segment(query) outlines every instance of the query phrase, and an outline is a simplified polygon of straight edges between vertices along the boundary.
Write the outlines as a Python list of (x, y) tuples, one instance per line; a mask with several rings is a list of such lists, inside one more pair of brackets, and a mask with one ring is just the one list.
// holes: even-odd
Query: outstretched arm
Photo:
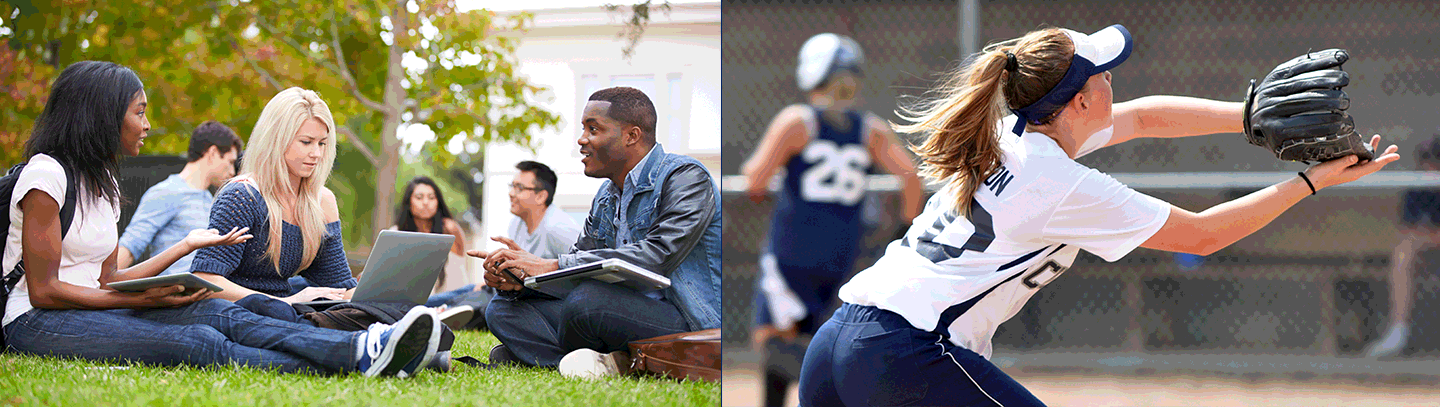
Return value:
[[(178, 295), (185, 289), (181, 286), (156, 287), (141, 293), (129, 293), (100, 288), (91, 288), (68, 283), (59, 279), (59, 269), (62, 251), (59, 215), (60, 206), (52, 196), (38, 189), (27, 190), (19, 203), (23, 219), (21, 242), (21, 256), (26, 266), (25, 280), (29, 289), (29, 299), (33, 307), (47, 309), (98, 309), (163, 307), (187, 304), (203, 298), (210, 293), (204, 290), (188, 295)], [(103, 265), (113, 270), (116, 259), (113, 251)]]
[[(1306, 182), (1298, 176), (1237, 199), (1217, 205), (1198, 214), (1173, 206), (1166, 224), (1140, 246), (1154, 249), (1205, 255), (1211, 254), (1257, 231), (1312, 192)], [(1358, 159), (1353, 155), (1314, 165), (1305, 171), (1317, 190), (1352, 181), (1377, 171), (1386, 165), (1399, 159), (1396, 146), (1392, 145), (1383, 154), (1372, 161), (1357, 163)], [(1372, 137), (1372, 146), (1378, 149), (1380, 136)]]
[(200, 229), (194, 230), (184, 239), (143, 262), (125, 267), (119, 267), (118, 256), (124, 251), (124, 247), (118, 247), (107, 262), (102, 264), (101, 283), (105, 284), (155, 276), (171, 266), (174, 262), (198, 249), (213, 246), (226, 246), (245, 242), (254, 236), (248, 234), (248, 228), (233, 227), (223, 235), (213, 229)]
[(1144, 97), (1121, 103), (1115, 103), (1112, 113), (1114, 120), (1114, 134), (1106, 146), (1116, 145), (1137, 138), (1174, 138), (1223, 133), (1239, 133), (1243, 131), (1242, 109), (1244, 103), (1219, 101), (1192, 97), (1163, 95)]

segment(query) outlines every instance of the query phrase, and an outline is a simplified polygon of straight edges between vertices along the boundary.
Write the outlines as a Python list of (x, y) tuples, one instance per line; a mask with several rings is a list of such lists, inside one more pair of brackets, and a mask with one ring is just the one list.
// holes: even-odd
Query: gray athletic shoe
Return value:
[(1367, 358), (1385, 358), (1398, 356), (1408, 342), (1409, 324), (1401, 323), (1391, 325), (1384, 335), (1378, 340), (1368, 345), (1364, 351)]
[(500, 344), (493, 347), (489, 353), (489, 363), (493, 365), (522, 365), (519, 359), (503, 344)]
[(448, 372), (453, 369), (452, 360), (450, 355), (450, 351), (442, 351), (436, 352), (433, 359), (427, 367), (427, 369), (442, 372)]

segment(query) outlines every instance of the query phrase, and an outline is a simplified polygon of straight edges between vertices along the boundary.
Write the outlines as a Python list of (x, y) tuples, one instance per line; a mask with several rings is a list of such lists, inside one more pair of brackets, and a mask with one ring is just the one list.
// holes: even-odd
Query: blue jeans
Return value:
[(818, 331), (810, 344), (802, 366), (799, 386), (800, 404), (807, 406), (903, 406), (907, 405), (1006, 406), (1044, 406), (1041, 401), (989, 361), (970, 350), (956, 346), (936, 333), (916, 329), (900, 315), (874, 307), (844, 303)]
[(92, 360), (122, 360), (168, 366), (181, 365), (202, 366), (232, 363), (287, 372), (347, 372), (355, 370), (358, 337), (361, 332), (345, 332), (292, 323), (254, 314), (226, 300), (206, 299), (186, 306), (173, 308), (97, 310), (66, 310), (34, 309), (22, 315), (4, 327), (8, 343), (13, 350), (30, 354), (75, 357)]
[(424, 306), (431, 307), (437, 307), (443, 305), (455, 305), (456, 301), (461, 298), (474, 291), (476, 285), (470, 284), (454, 290), (431, 295), (427, 300)]
[(562, 300), (529, 291), (519, 297), (495, 296), (485, 311), (486, 322), (494, 335), (522, 362), (540, 367), (554, 367), (570, 351), (586, 348), (605, 353), (627, 349), (630, 341), (683, 332), (691, 330), (677, 306), (667, 300), (658, 300), (630, 289), (596, 281), (587, 281), (581, 283)]

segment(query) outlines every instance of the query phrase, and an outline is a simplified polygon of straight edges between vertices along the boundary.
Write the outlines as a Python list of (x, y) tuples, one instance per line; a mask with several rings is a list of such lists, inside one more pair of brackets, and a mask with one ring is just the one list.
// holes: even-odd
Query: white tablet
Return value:
[(668, 278), (619, 259), (607, 259), (524, 279), (526, 287), (561, 298), (586, 278), (623, 286), (642, 293), (667, 288), (672, 284)]
[(136, 279), (111, 283), (107, 285), (114, 290), (125, 292), (142, 292), (155, 287), (178, 285), (184, 286), (187, 293), (203, 288), (215, 292), (224, 291), (221, 287), (189, 273), (177, 274)]

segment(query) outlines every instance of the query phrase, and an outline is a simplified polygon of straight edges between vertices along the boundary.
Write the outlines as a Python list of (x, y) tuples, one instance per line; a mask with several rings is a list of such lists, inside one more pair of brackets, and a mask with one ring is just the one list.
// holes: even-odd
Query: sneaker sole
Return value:
[[(419, 363), (407, 371), (412, 365), (408, 363), (397, 372), (397, 377), (404, 378), (412, 376), (430, 365), (438, 351), (439, 343), (441, 338), (442, 326), (441, 322), (432, 309), (423, 307), (417, 307), (424, 313), (429, 315), (432, 321), (429, 339), (426, 343), (424, 354), (420, 356)], [(412, 357), (411, 362), (416, 361)]]
[[(384, 349), (365, 373), (365, 376), (394, 375), (402, 370), (402, 368), (425, 350), (426, 340), (433, 336), (431, 333), (436, 322), (433, 313), (412, 310), (393, 325), (393, 331)], [(408, 363), (396, 363), (401, 359)]]
[(373, 377), (379, 375), (393, 357), (396, 350), (395, 346), (403, 336), (409, 333), (409, 328), (413, 323), (417, 319), (418, 315), (407, 314), (391, 326), (391, 333), (380, 354), (374, 357), (369, 367), (362, 374), (368, 377)]
[(442, 323), (448, 326), (453, 330), (459, 330), (474, 317), (474, 311), (472, 307), (466, 306), (461, 306), (466, 308), (461, 311), (454, 312), (442, 319)]

